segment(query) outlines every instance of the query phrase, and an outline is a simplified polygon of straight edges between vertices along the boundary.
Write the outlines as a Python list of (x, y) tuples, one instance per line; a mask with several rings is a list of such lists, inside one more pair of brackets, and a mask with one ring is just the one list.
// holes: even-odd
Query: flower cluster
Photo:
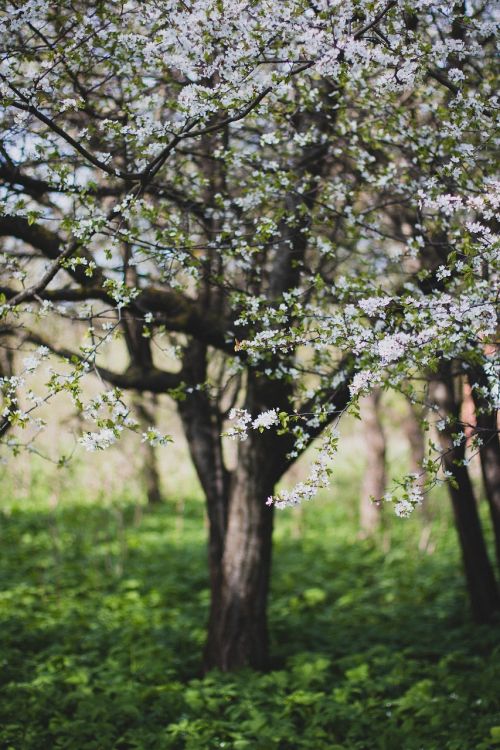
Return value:
[(339, 436), (338, 430), (332, 429), (327, 431), (323, 439), (317, 455), (310, 468), (309, 473), (305, 481), (298, 483), (290, 490), (282, 490), (277, 495), (268, 497), (267, 505), (273, 505), (279, 509), (300, 504), (301, 502), (309, 500), (316, 496), (319, 490), (328, 486), (330, 481), (331, 471), (331, 462), (337, 452)]
[(229, 419), (235, 422), (224, 434), (225, 436), (243, 441), (248, 438), (248, 430), (253, 429), (261, 432), (275, 426), (280, 425), (280, 420), (276, 409), (271, 409), (260, 413), (257, 417), (253, 418), (246, 409), (238, 408), (232, 408), (229, 414)]
[(99, 450), (103, 450), (114, 444), (117, 439), (117, 431), (111, 428), (104, 428), (97, 432), (86, 432), (79, 440), (80, 444), (89, 452), (94, 452)]
[(238, 439), (243, 441), (248, 438), (248, 430), (252, 420), (250, 413), (246, 409), (238, 408), (232, 408), (229, 414), (229, 419), (235, 422), (224, 434), (224, 435), (233, 439)]
[(93, 420), (100, 429), (98, 432), (87, 432), (79, 439), (79, 443), (88, 451), (104, 450), (115, 443), (125, 428), (136, 430), (138, 426), (137, 420), (132, 417), (129, 407), (125, 404), (121, 391), (116, 388), (110, 391), (106, 391), (89, 401), (83, 409), (83, 413), (87, 420)]

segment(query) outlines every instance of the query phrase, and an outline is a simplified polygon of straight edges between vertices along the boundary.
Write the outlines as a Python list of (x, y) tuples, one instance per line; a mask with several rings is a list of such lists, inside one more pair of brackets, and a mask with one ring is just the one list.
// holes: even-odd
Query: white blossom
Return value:
[(252, 427), (255, 429), (263, 428), (264, 429), (268, 429), (273, 426), (279, 423), (278, 413), (276, 409), (272, 409), (263, 412), (255, 418), (252, 422)]
[(79, 439), (79, 443), (89, 452), (94, 452), (100, 450), (104, 450), (116, 442), (117, 438), (115, 432), (109, 428), (105, 428), (97, 432), (88, 432)]

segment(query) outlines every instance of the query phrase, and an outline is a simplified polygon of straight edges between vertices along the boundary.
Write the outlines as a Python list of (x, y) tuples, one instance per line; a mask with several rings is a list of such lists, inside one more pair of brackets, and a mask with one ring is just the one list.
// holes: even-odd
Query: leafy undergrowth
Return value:
[(208, 601), (203, 506), (198, 500), (188, 501), (181, 507), (170, 502), (152, 513), (128, 504), (94, 505), (67, 498), (51, 509), (47, 501), (5, 504), (1, 521), (0, 676), (0, 747), (16, 750), (122, 750), (137, 748), (144, 750), (246, 750), (493, 750), (500, 745), (498, 626), (479, 627), (470, 622), (453, 530), (443, 510), (435, 521), (428, 551), (419, 551), (420, 521), (391, 519), (378, 539), (360, 541), (350, 506), (319, 500), (300, 513), (282, 512), (278, 518), (270, 610), (273, 663), (270, 673), (211, 674), (201, 679), (199, 669)]

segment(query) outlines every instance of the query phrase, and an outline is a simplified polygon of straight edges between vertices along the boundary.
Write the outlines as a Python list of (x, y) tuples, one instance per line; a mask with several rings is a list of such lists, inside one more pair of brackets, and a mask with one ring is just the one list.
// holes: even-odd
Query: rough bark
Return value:
[(265, 504), (275, 483), (271, 475), (274, 464), (273, 453), (266, 453), (262, 436), (253, 436), (240, 446), (237, 469), (229, 475), (223, 464), (220, 437), (220, 427), (215, 428), (212, 417), (195, 396), (190, 405), (181, 405), (181, 412), (192, 457), (205, 493), (209, 526), (209, 541), (208, 550), (211, 598), (207, 638), (204, 654), (204, 668), (228, 671), (247, 666), (264, 670), (268, 660), (268, 643), (266, 610), (270, 574), (273, 510)]
[(448, 370), (442, 373), (439, 381), (434, 381), (431, 386), (431, 397), (443, 416), (449, 416), (451, 420), (445, 430), (439, 432), (440, 445), (443, 453), (443, 462), (445, 470), (451, 473), (453, 481), (448, 483), (449, 492), (453, 508), (455, 522), (459, 538), (473, 617), (476, 621), (481, 623), (489, 621), (494, 613), (500, 609), (500, 596), (486, 547), (473, 488), (467, 468), (462, 463), (465, 457), (465, 441), (455, 446), (453, 434), (461, 431), (459, 419), (460, 409), (460, 401), (456, 396), (451, 374)]
[[(210, 591), (211, 595), (207, 631), (212, 632), (219, 622), (221, 606), (222, 566), (222, 558), (227, 526), (227, 511), (229, 500), (229, 474), (223, 466), (220, 442), (220, 432), (215, 434), (212, 415), (210, 414), (206, 404), (199, 393), (189, 399), (179, 408), (192, 460), (205, 495), (208, 523), (208, 565), (210, 580)], [(197, 411), (196, 402), (198, 402), (201, 409)]]
[[(248, 439), (239, 443), (236, 468), (231, 473), (225, 468), (221, 438), (222, 428), (219, 405), (213, 403), (205, 390), (194, 388), (179, 405), (179, 410), (193, 461), (206, 497), (209, 531), (208, 557), (209, 561), (211, 598), (207, 638), (204, 654), (204, 668), (228, 671), (247, 666), (264, 670), (268, 664), (267, 603), (271, 565), (273, 512), (266, 502), (286, 464), (284, 458), (290, 444), (273, 434), (250, 433)], [(245, 390), (245, 407), (252, 413), (257, 413), (276, 400), (276, 382), (249, 375)], [(184, 375), (192, 383), (205, 377), (206, 362), (202, 348), (191, 347), (184, 359)]]
[(208, 625), (208, 632), (212, 631), (219, 619), (222, 578), (222, 559), (227, 526), (227, 514), (229, 499), (230, 474), (225, 467), (221, 441), (222, 425), (219, 410), (212, 404), (206, 391), (195, 387), (206, 380), (207, 356), (206, 348), (194, 341), (185, 351), (183, 362), (183, 373), (187, 384), (191, 387), (191, 391), (177, 405), (192, 460), (205, 496), (208, 521), (208, 561), (211, 597)]
[(210, 620), (205, 654), (205, 665), (207, 669), (216, 668), (226, 671), (248, 666), (258, 669), (266, 668), (268, 661), (267, 604), (270, 575), (273, 519), (272, 508), (266, 506), (266, 499), (272, 491), (274, 482), (266, 468), (272, 461), (269, 456), (265, 457), (261, 446), (257, 442), (259, 438), (250, 437), (240, 448), (237, 467), (232, 477), (229, 498), (228, 522), (220, 573), (220, 577), (214, 577), (218, 588), (212, 591), (213, 599), (218, 602), (217, 616)]
[[(210, 619), (205, 654), (205, 669), (217, 668), (227, 672), (247, 666), (264, 670), (268, 664), (267, 604), (271, 567), (273, 508), (265, 504), (279, 478), (287, 467), (286, 455), (290, 447), (289, 440), (277, 436), (271, 431), (261, 434), (250, 430), (247, 440), (239, 442), (236, 467), (232, 473), (227, 498), (227, 519), (222, 556), (217, 572), (212, 575), (212, 601), (217, 603), (216, 615)], [(257, 414), (269, 407), (284, 405), (287, 395), (286, 385), (251, 372), (247, 376), (244, 405), (250, 413)]]
[(366, 463), (360, 498), (360, 526), (363, 534), (372, 534), (380, 524), (380, 503), (373, 500), (378, 501), (383, 497), (386, 487), (386, 441), (380, 417), (380, 411), (381, 389), (376, 389), (362, 400), (361, 412), (365, 450)]

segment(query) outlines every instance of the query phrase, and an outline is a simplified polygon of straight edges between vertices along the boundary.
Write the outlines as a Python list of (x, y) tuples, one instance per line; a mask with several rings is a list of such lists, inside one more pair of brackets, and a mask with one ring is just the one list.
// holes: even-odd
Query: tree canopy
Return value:
[[(139, 429), (121, 394), (126, 389), (170, 394), (177, 402), (206, 496), (217, 496), (208, 513), (218, 530), (212, 541), (220, 559), (231, 519), (230, 487), (240, 485), (225, 465), (220, 436), (224, 431), (239, 439), (238, 460), (248, 492), (280, 507), (311, 498), (327, 481), (342, 414), (356, 410), (359, 397), (380, 384), (432, 405), (438, 429), (450, 432), (451, 448), (438, 447), (423, 467), (432, 483), (442, 479), (443, 454), (465, 445), (465, 426), (428, 395), (428, 380), (468, 376), (485, 423), (474, 426), (477, 449), (498, 432), (491, 421), (499, 395), (496, 362), (498, 239), (495, 234), (499, 189), (495, 176), (495, 24), (493, 2), (273, 0), (216, 0), (97, 3), (2, 2), (0, 77), (3, 140), (0, 152), (2, 264), (1, 335), (7, 347), (32, 347), (16, 372), (2, 377), (4, 445), (19, 450), (24, 440), (7, 429), (14, 425), (29, 428), (30, 440), (43, 427), (38, 408), (64, 390), (89, 424), (79, 442), (89, 450), (105, 449), (126, 429)], [(273, 487), (293, 461), (322, 433), (322, 446), (306, 481), (276, 496)], [(400, 515), (407, 515), (422, 498), (415, 475), (404, 478), (391, 496)], [(56, 317), (85, 325), (85, 335), (70, 348), (52, 334)], [(41, 395), (30, 384), (30, 376), (51, 351), (59, 358)], [(120, 371), (106, 352), (117, 337), (127, 346), (128, 365)], [(86, 400), (81, 383), (91, 373), (102, 380), (102, 395)], [(154, 444), (169, 441), (152, 426), (142, 437)], [(263, 466), (258, 489), (248, 482)]]

